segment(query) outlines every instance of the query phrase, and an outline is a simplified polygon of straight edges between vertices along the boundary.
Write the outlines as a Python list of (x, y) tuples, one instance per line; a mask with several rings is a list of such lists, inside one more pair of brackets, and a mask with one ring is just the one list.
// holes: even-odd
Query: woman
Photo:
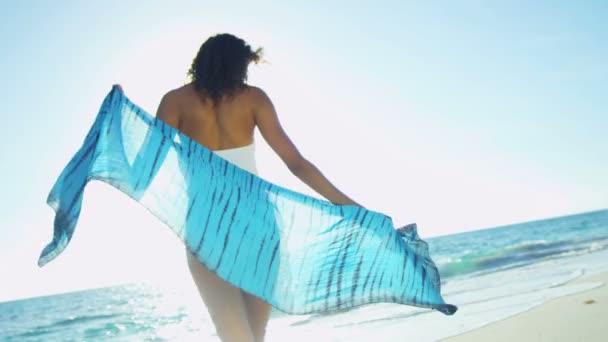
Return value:
[[(302, 156), (282, 128), (271, 100), (262, 89), (246, 84), (248, 64), (260, 62), (261, 49), (254, 51), (241, 39), (229, 34), (217, 34), (203, 43), (188, 72), (192, 82), (169, 92), (163, 96), (157, 112), (157, 117), (236, 165), (253, 173), (257, 173), (254, 155), (254, 128), (258, 128), (265, 140), (284, 162), (292, 173), (332, 203), (359, 205), (341, 192), (310, 162)], [(263, 341), (271, 307), (264, 301), (229, 284), (209, 271), (192, 253), (187, 252), (188, 265), (196, 285), (215, 325), (218, 334), (223, 341)]]

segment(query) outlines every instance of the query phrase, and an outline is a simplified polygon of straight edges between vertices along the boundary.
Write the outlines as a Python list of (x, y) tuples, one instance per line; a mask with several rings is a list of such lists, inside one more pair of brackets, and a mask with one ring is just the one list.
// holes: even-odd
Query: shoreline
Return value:
[(438, 340), (444, 342), (511, 341), (582, 341), (595, 342), (606, 341), (608, 330), (605, 319), (608, 315), (608, 271), (588, 276), (584, 276), (564, 284), (563, 286), (586, 283), (602, 283), (599, 287), (576, 293), (552, 299), (528, 310), (498, 321), (493, 322), (466, 332)]

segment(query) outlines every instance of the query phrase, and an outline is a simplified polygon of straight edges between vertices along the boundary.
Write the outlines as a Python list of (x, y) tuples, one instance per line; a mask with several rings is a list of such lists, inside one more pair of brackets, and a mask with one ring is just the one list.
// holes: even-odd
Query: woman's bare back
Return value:
[(212, 150), (220, 150), (243, 146), (253, 143), (253, 138), (255, 126), (254, 109), (254, 90), (251, 86), (239, 90), (231, 97), (222, 99), (215, 107), (211, 98), (205, 99), (194, 88), (192, 84), (187, 84), (170, 92), (171, 99), (179, 111), (179, 129), (185, 134), (201, 144)]

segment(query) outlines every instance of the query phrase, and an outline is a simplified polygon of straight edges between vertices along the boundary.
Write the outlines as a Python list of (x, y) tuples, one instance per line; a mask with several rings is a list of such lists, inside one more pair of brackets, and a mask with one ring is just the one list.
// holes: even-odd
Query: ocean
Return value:
[[(267, 341), (290, 339), (326, 341), (434, 341), (464, 332), (527, 310), (554, 298), (590, 289), (601, 284), (587, 284), (569, 285), (570, 280), (608, 271), (608, 209), (593, 212), (486, 229), (432, 238), (421, 237), (428, 242), (432, 257), (442, 275), (442, 293), (446, 302), (459, 306), (459, 311), (453, 316), (447, 316), (435, 311), (402, 305), (385, 303), (368, 305), (341, 312), (318, 315), (288, 315), (274, 311), (268, 327)], [(213, 326), (200, 300), (165, 286), (143, 283), (116, 286), (12, 301), (0, 303), (0, 341), (217, 341)]]

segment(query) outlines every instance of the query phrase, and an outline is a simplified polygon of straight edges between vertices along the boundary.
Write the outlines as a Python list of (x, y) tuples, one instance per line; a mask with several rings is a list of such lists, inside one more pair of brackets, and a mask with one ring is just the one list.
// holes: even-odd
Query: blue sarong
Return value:
[(129, 100), (115, 85), (103, 102), (100, 110), (80, 149), (65, 167), (48, 196), (47, 202), (56, 211), (53, 239), (43, 250), (38, 262), (41, 267), (59, 255), (65, 248), (73, 235), (81, 209), (84, 189), (89, 180), (98, 180), (111, 185), (141, 204), (170, 228), (201, 263), (224, 280), (262, 299), (283, 312), (295, 314), (306, 314), (344, 309), (369, 303), (390, 302), (434, 309), (448, 315), (454, 314), (458, 307), (445, 303), (441, 296), (439, 273), (429, 254), (427, 244), (418, 237), (415, 223), (396, 230), (390, 217), (358, 206), (334, 204), (275, 185), (227, 161), (172, 127), (154, 117)]

